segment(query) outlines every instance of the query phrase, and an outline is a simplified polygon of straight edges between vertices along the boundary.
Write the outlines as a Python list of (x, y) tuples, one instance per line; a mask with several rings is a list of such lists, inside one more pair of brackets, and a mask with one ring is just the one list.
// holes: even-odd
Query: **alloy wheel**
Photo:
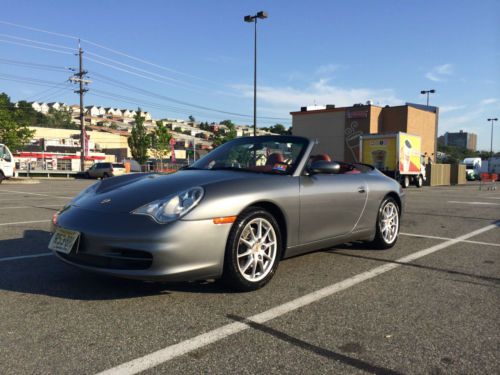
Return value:
[(399, 225), (399, 216), (398, 209), (395, 203), (389, 200), (382, 209), (381, 214), (379, 220), (379, 224), (380, 232), (384, 240), (388, 244), (393, 243), (397, 237), (398, 233)]
[(276, 260), (278, 246), (276, 233), (272, 224), (266, 219), (261, 217), (257, 217), (246, 224), (238, 240), (237, 259), (238, 269), (242, 277), (251, 282), (257, 282), (265, 278), (271, 271)]

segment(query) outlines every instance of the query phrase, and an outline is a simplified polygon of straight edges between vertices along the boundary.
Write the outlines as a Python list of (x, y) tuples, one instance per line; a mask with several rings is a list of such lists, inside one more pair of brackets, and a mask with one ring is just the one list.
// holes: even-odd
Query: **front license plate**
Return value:
[(70, 253), (75, 243), (79, 237), (80, 233), (66, 229), (58, 228), (52, 237), (48, 247), (52, 250), (62, 252), (68, 254)]

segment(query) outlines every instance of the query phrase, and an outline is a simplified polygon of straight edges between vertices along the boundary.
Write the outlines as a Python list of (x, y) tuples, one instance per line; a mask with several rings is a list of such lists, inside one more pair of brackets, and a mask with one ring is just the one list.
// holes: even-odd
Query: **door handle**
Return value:
[(360, 186), (359, 188), (358, 186), (358, 192), (361, 193), (365, 193), (366, 191), (365, 187), (364, 186)]

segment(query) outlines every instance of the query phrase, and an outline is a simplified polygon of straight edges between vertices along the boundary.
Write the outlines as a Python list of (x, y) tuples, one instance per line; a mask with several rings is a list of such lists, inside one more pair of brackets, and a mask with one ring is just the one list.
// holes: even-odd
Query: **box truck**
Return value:
[(6, 145), (0, 143), (0, 183), (5, 179), (12, 177), (14, 174), (15, 164), (13, 156), (9, 149)]
[(425, 169), (425, 160), (421, 153), (421, 137), (416, 135), (401, 132), (389, 134), (370, 134), (360, 136), (360, 147), (361, 163), (370, 164), (385, 174), (399, 181), (405, 189), (412, 183), (421, 188), (426, 178)]
[(461, 164), (465, 164), (466, 168), (466, 178), (471, 181), (480, 179), (480, 177), (482, 162), (481, 158), (477, 157), (474, 157), (470, 158), (465, 158)]

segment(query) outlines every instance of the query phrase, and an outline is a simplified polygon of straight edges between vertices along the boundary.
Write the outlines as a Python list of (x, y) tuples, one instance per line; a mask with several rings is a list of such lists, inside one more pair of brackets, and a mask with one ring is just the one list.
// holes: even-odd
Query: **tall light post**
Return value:
[(494, 121), (498, 121), (498, 118), (489, 118), (486, 120), (491, 122), (491, 135), (490, 152), (490, 156), (493, 156), (493, 125)]
[(257, 97), (257, 18), (263, 19), (268, 18), (268, 12), (261, 11), (254, 15), (255, 16), (248, 15), (243, 18), (245, 22), (254, 22), (254, 107), (253, 124), (254, 136), (256, 136), (256, 130), (257, 122), (256, 115), (257, 107), (256, 103)]
[(429, 94), (431, 93), (433, 94), (437, 91), (434, 89), (430, 89), (432, 90), (423, 90), (422, 89), (421, 94), (426, 94), (427, 96), (427, 104), (425, 105), (429, 106)]

